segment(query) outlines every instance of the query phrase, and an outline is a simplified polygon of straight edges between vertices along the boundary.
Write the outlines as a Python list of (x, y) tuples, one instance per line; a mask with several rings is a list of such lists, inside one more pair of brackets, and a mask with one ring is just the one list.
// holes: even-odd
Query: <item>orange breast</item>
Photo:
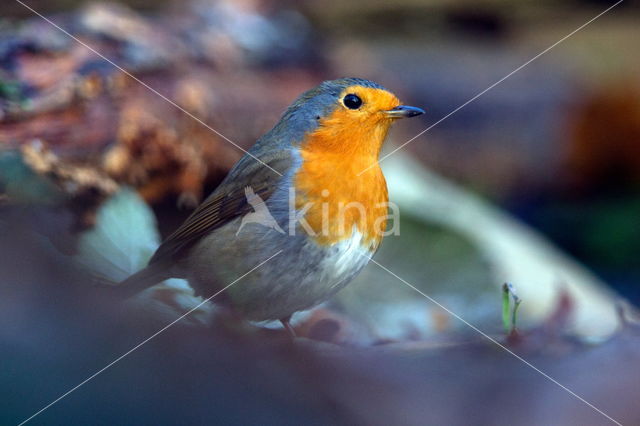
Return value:
[(333, 158), (321, 157), (305, 151), (302, 156), (305, 160), (295, 179), (296, 185), (296, 209), (305, 211), (304, 218), (315, 235), (314, 237), (319, 244), (330, 245), (350, 237), (355, 226), (364, 236), (364, 243), (373, 248), (377, 248), (386, 226), (388, 194), (385, 180), (379, 167), (372, 168), (360, 176), (355, 175), (370, 164), (362, 162), (350, 162), (343, 158)]
[(386, 226), (388, 210), (388, 193), (385, 179), (379, 166), (369, 167), (376, 163), (380, 149), (388, 132), (390, 121), (374, 116), (369, 120), (361, 120), (355, 121), (348, 110), (337, 109), (334, 113), (322, 120), (318, 129), (309, 135), (299, 146), (303, 162), (294, 179), (296, 190), (295, 208), (305, 211), (304, 218), (315, 234), (314, 238), (319, 244), (330, 245), (351, 237), (354, 227), (365, 237), (363, 243), (374, 249), (379, 245)]

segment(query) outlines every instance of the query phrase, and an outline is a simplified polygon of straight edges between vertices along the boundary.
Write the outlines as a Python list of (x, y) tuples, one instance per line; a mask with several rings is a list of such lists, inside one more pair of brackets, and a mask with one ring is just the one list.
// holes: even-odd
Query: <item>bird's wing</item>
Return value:
[(283, 175), (292, 166), (293, 160), (291, 154), (288, 150), (271, 153), (267, 153), (259, 157), (268, 167), (247, 155), (240, 160), (221, 184), (191, 215), (182, 225), (161, 244), (149, 262), (149, 265), (177, 260), (184, 254), (186, 250), (204, 236), (234, 219), (253, 210), (247, 200), (245, 189), (249, 187), (265, 201), (272, 195), (283, 177), (271, 170), (274, 169)]

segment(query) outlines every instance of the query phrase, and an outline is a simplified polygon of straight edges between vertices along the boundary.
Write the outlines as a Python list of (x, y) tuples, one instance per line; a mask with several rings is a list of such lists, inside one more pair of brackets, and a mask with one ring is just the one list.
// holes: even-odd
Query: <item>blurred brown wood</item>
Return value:
[[(300, 92), (317, 83), (314, 70), (321, 61), (301, 47), (298, 60), (293, 52), (287, 63), (274, 66), (260, 61), (271, 53), (248, 49), (230, 28), (210, 25), (220, 19), (237, 20), (239, 26), (247, 17), (263, 19), (265, 26), (277, 10), (265, 8), (258, 2), (241, 6), (226, 2), (195, 2), (149, 17), (141, 15), (123, 6), (107, 3), (95, 3), (55, 19), (83, 42), (127, 71), (122, 71), (77, 42), (61, 35), (60, 31), (36, 18), (25, 23), (23, 31), (5, 36), (7, 48), (0, 59), (6, 65), (0, 75), (0, 147), (15, 148), (35, 140), (44, 141), (61, 163), (77, 162), (105, 173), (119, 183), (135, 186), (148, 202), (155, 203), (174, 196), (181, 205), (193, 207), (202, 199), (205, 183), (216, 184), (256, 139), (274, 124), (283, 110)], [(244, 36), (262, 37), (258, 26), (246, 28)], [(277, 45), (264, 44), (260, 49), (276, 49)]]

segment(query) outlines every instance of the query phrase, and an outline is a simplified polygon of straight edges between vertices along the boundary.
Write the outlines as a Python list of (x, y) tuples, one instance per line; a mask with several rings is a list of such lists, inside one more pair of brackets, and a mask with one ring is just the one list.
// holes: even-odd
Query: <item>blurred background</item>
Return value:
[[(252, 0), (84, 2), (31, 0), (28, 5), (245, 149), (276, 122), (283, 109), (300, 93), (326, 79), (351, 76), (373, 79), (393, 91), (407, 104), (423, 107), (428, 114), (393, 128), (387, 152), (429, 128), (402, 150), (418, 163), (532, 227), (586, 267), (611, 288), (636, 305), (640, 303), (640, 59), (640, 7), (627, 0), (446, 119), (441, 119), (615, 3), (601, 0), (537, 1), (362, 0), (348, 1), (284, 1)], [(13, 421), (83, 378), (83, 373), (68, 375), (80, 357), (69, 349), (80, 342), (91, 348), (82, 365), (87, 371), (127, 349), (158, 324), (152, 321), (130, 335), (130, 318), (97, 303), (98, 311), (78, 309), (78, 300), (93, 302), (96, 297), (72, 286), (46, 287), (42, 282), (79, 282), (87, 278), (60, 260), (26, 230), (42, 235), (61, 253), (74, 253), (76, 237), (96, 225), (97, 209), (122, 186), (132, 186), (153, 209), (161, 235), (168, 235), (217, 184), (242, 155), (241, 151), (16, 2), (9, 0), (0, 5), (0, 207), (3, 239), (0, 243), (4, 298), (0, 331), (7, 354), (6, 382), (19, 382), (6, 419)], [(437, 411), (454, 399), (488, 410), (487, 423), (508, 422), (514, 413), (531, 415), (523, 424), (549, 423), (599, 424), (588, 410), (560, 402), (537, 381), (505, 409), (498, 401), (478, 401), (476, 393), (435, 386), (479, 356), (483, 373), (460, 382), (508, 396), (515, 381), (533, 379), (519, 376), (515, 367), (491, 364), (494, 353), (475, 342), (464, 353), (403, 358), (396, 370), (368, 379), (350, 353), (337, 374), (324, 376), (336, 366), (319, 363), (309, 348), (283, 349), (267, 340), (258, 346), (200, 330), (189, 334), (171, 333), (174, 343), (218, 352), (211, 360), (196, 350), (186, 359), (159, 342), (154, 350), (185, 366), (186, 379), (160, 372), (159, 383), (189, 392), (202, 367), (224, 377), (225, 389), (240, 397), (274, 391), (270, 380), (286, 380), (291, 352), (305, 361), (294, 361), (296, 401), (308, 411), (296, 409), (285, 390), (268, 400), (253, 399), (246, 413), (229, 401), (222, 420), (307, 420), (376, 423), (395, 420), (401, 407), (412, 415), (405, 422), (414, 425), (427, 416), (451, 424), (464, 421), (457, 412)], [(580, 378), (582, 373), (624, 354), (639, 354), (635, 340), (560, 361), (544, 356), (571, 353), (573, 343), (533, 344), (538, 361), (616, 411), (632, 424), (638, 417), (633, 407), (606, 395), (633, 385)], [(123, 403), (103, 388), (92, 393), (119, 408), (95, 407), (103, 418), (125, 422), (131, 406), (145, 407), (147, 420), (202, 420), (209, 407), (199, 399), (193, 412), (179, 404), (184, 411), (152, 414), (152, 401), (165, 401), (157, 388), (147, 401), (118, 381), (133, 376), (147, 385), (157, 379), (140, 360), (111, 378), (110, 385), (132, 398)], [(373, 419), (358, 401), (334, 390), (348, 381), (338, 376), (354, 377), (354, 393), (378, 389), (383, 400), (404, 383), (417, 393), (405, 400), (385, 403), (385, 416)], [(428, 234), (441, 245), (434, 251), (436, 270), (453, 257), (467, 264), (465, 280), (478, 279), (481, 260), (467, 255), (467, 243), (441, 238), (437, 227)], [(266, 357), (275, 378), (236, 382), (222, 367), (236, 365), (238, 353)], [(45, 381), (36, 396), (30, 394), (39, 381), (17, 380), (31, 368), (43, 373), (60, 368), (55, 380)], [(565, 410), (565, 418), (522, 410), (518, 398)], [(89, 396), (71, 406), (83, 420), (92, 419)], [(58, 340), (67, 345), (44, 360), (38, 358), (43, 347)], [(318, 403), (305, 385), (318, 382), (325, 398)], [(442, 392), (427, 414), (419, 396), (433, 397), (433, 392)], [(467, 314), (487, 301), (477, 299), (457, 307)], [(607, 369), (610, 378), (625, 376), (624, 363)], [(436, 378), (433, 384), (410, 380), (415, 372)], [(207, 382), (207, 391), (225, 401), (222, 390)], [(172, 368), (156, 358), (152, 369)], [(388, 359), (367, 361), (386, 369)], [(389, 241), (391, 256), (402, 252)], [(43, 326), (38, 318), (57, 318)], [(348, 409), (334, 401), (346, 397)], [(413, 230), (410, 217), (404, 229)], [(491, 304), (491, 316), (500, 309)]]

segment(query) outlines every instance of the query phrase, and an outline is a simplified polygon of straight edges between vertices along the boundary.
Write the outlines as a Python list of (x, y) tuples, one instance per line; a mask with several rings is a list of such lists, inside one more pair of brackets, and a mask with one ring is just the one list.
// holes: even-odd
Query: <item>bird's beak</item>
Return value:
[(390, 110), (384, 111), (388, 118), (407, 118), (416, 116), (426, 113), (423, 109), (411, 106), (401, 105)]

